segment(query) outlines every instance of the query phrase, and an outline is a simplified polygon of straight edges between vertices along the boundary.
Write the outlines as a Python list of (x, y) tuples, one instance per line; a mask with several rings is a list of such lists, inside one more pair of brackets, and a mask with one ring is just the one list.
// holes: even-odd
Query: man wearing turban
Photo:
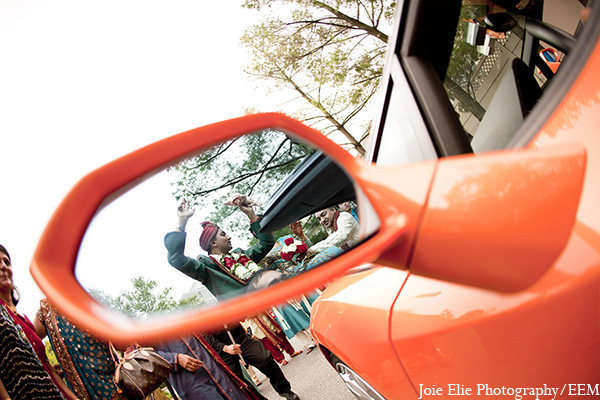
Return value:
[(194, 209), (190, 208), (188, 202), (184, 200), (179, 206), (177, 211), (178, 219), (177, 229), (165, 236), (164, 242), (168, 252), (168, 262), (174, 267), (192, 278), (202, 282), (214, 296), (220, 299), (242, 293), (247, 279), (260, 268), (257, 264), (271, 249), (275, 242), (271, 233), (259, 233), (259, 219), (250, 204), (241, 201), (236, 205), (250, 219), (250, 228), (256, 235), (258, 242), (246, 250), (232, 249), (230, 236), (216, 225), (207, 221), (202, 222), (203, 230), (199, 239), (200, 247), (208, 253), (208, 255), (200, 255), (195, 259), (185, 256), (184, 251), (186, 236), (185, 227), (189, 219), (194, 213)]
[[(259, 220), (250, 203), (245, 201), (245, 197), (234, 204), (250, 219), (250, 228), (258, 240), (256, 244), (244, 251), (237, 249), (232, 250), (231, 237), (215, 224), (208, 221), (202, 222), (203, 230), (199, 239), (199, 245), (209, 255), (200, 255), (195, 259), (185, 256), (184, 251), (186, 236), (185, 228), (188, 220), (194, 213), (185, 199), (178, 207), (178, 224), (176, 230), (167, 234), (164, 240), (168, 253), (168, 261), (174, 267), (192, 278), (202, 282), (214, 296), (220, 299), (244, 293), (247, 279), (262, 268), (257, 264), (272, 248), (275, 242), (272, 234), (259, 233)], [(227, 330), (205, 335), (206, 339), (219, 355), (240, 379), (245, 380), (238, 358), (240, 353), (247, 363), (256, 367), (269, 378), (270, 383), (278, 394), (286, 399), (297, 400), (298, 396), (291, 390), (291, 385), (270, 353), (264, 347), (261, 342), (247, 334), (240, 324), (236, 323), (231, 325)]]

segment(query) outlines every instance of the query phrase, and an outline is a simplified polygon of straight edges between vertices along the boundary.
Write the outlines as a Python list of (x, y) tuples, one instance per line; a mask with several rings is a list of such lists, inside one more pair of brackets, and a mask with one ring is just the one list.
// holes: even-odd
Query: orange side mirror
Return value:
[[(531, 285), (551, 266), (568, 240), (576, 216), (586, 163), (583, 147), (576, 146), (553, 149), (530, 149), (457, 157), (397, 167), (379, 167), (354, 158), (320, 133), (287, 116), (279, 114), (257, 114), (209, 125), (176, 135), (145, 147), (114, 161), (84, 177), (64, 199), (47, 226), (34, 255), (31, 270), (33, 277), (52, 303), (72, 322), (118, 344), (135, 340), (146, 343), (169, 338), (194, 330), (210, 330), (285, 301), (330, 281), (350, 268), (366, 262), (375, 262), (397, 268), (409, 268), (412, 273), (502, 291), (515, 291)], [(100, 208), (140, 181), (198, 151), (230, 139), (266, 129), (276, 129), (320, 149), (335, 161), (355, 182), (361, 225), (368, 226), (376, 218), (375, 229), (367, 230), (367, 238), (351, 250), (312, 270), (268, 288), (219, 303), (215, 306), (153, 320), (145, 323), (121, 317), (94, 300), (75, 279), (75, 264), (82, 239), (92, 219)], [(367, 210), (377, 214), (371, 218)]]

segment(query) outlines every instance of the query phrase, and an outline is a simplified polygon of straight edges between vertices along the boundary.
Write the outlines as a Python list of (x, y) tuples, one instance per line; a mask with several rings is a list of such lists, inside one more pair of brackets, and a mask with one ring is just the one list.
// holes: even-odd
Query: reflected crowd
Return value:
[[(312, 352), (317, 347), (310, 333), (310, 307), (324, 288), (317, 288), (311, 292), (233, 324), (225, 325), (221, 330), (212, 332), (194, 332), (170, 341), (145, 344), (172, 365), (169, 378), (138, 398), (162, 399), (266, 399), (257, 388), (261, 383), (254, 368), (264, 374), (275, 391), (284, 399), (299, 399), (281, 368), (300, 355)], [(193, 258), (185, 255), (186, 226), (195, 211), (185, 199), (177, 208), (177, 229), (167, 233), (164, 239), (170, 265), (203, 285), (219, 300), (263, 288), (314, 268), (341, 254), (359, 242), (359, 224), (355, 203), (349, 202), (319, 211), (313, 215), (322, 229), (305, 228), (300, 221), (290, 224), (289, 234), (276, 238), (270, 233), (260, 232), (261, 215), (256, 214), (251, 200), (239, 194), (229, 204), (247, 216), (255, 243), (246, 249), (233, 249), (230, 236), (216, 224), (204, 220), (198, 243), (206, 253)], [(0, 244), (0, 399), (131, 399), (115, 384), (115, 372), (119, 363), (111, 353), (112, 344), (94, 337), (70, 323), (44, 298), (33, 322), (16, 310), (19, 293), (12, 279), (12, 267), (8, 251)], [(117, 350), (124, 356), (140, 345), (133, 342), (129, 348)], [(289, 341), (294, 338), (304, 348), (298, 349)], [(48, 338), (46, 347), (43, 338)]]

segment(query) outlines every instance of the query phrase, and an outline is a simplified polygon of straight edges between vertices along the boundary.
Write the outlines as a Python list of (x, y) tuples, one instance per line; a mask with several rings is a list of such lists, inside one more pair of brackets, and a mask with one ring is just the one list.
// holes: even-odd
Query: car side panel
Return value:
[(394, 307), (391, 326), (393, 344), (415, 387), (441, 387), (446, 395), (450, 394), (448, 385), (459, 384), (472, 389), (475, 396), (486, 383), (490, 387), (543, 387), (544, 384), (562, 389), (568, 384), (598, 382), (600, 375), (600, 262), (597, 244), (589, 241), (589, 230), (579, 224), (570, 246), (553, 269), (528, 290), (513, 294), (502, 294), (438, 281), (413, 275), (408, 279)]
[[(585, 146), (588, 161), (582, 194), (573, 231), (565, 249), (548, 272), (527, 290), (512, 294), (503, 294), (412, 276), (407, 281), (394, 306), (392, 321), (392, 340), (401, 360), (416, 388), (437, 386), (447, 395), (450, 384), (461, 384), (477, 393), (478, 385), (494, 387), (526, 388), (546, 385), (568, 391), (568, 384), (599, 382), (600, 378), (600, 223), (600, 136), (597, 131), (600, 124), (600, 51), (597, 47), (582, 74), (529, 147), (533, 151), (540, 148), (561, 146), (577, 143)], [(447, 268), (452, 268), (451, 256)]]
[(408, 274), (407, 272), (388, 268), (375, 268), (343, 276), (332, 283), (313, 306), (311, 325), (311, 331), (316, 341), (334, 354), (357, 373), (386, 398), (393, 398), (394, 394), (402, 394), (402, 398), (414, 398), (415, 392), (409, 382), (389, 340), (390, 309)]

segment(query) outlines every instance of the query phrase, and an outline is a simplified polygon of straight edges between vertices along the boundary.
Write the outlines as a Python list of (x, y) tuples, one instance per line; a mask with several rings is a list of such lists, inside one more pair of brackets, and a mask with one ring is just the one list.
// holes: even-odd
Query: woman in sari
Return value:
[(63, 371), (68, 384), (71, 389), (80, 399), (99, 400), (125, 399), (118, 391), (113, 379), (115, 366), (110, 354), (108, 345), (76, 327), (67, 320), (45, 299), (40, 302), (40, 306), (34, 324), (39, 336), (43, 338), (47, 335)]
[(71, 392), (50, 365), (45, 354), (45, 347), (41, 340), (36, 334), (34, 326), (26, 316), (17, 312), (16, 306), (19, 299), (19, 293), (13, 282), (12, 266), (10, 256), (4, 246), (0, 245), (0, 399), (25, 400), (46, 399), (53, 400), (76, 399), (75, 395)]

